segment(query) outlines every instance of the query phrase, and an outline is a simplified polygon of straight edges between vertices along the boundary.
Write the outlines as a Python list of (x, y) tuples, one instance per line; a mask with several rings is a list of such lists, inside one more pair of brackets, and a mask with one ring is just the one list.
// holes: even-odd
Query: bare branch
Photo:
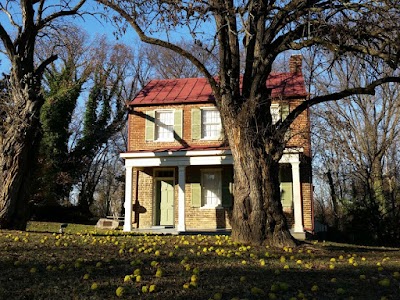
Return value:
[(76, 15), (80, 14), (78, 12), (80, 8), (84, 5), (87, 0), (80, 0), (74, 7), (68, 10), (61, 10), (50, 15), (40, 20), (37, 24), (38, 29), (40, 29), (42, 28), (52, 21), (56, 19), (65, 16), (69, 16)]
[(277, 130), (282, 132), (286, 132), (295, 119), (297, 117), (304, 111), (313, 105), (320, 103), (331, 101), (339, 100), (354, 95), (360, 95), (364, 94), (369, 95), (374, 95), (377, 87), (385, 83), (389, 83), (391, 82), (396, 83), (400, 83), (400, 77), (387, 76), (376, 80), (364, 87), (349, 88), (338, 92), (315, 97), (307, 100), (303, 102), (292, 111), (290, 113), (287, 118), (277, 125)]
[(129, 14), (117, 5), (113, 1), (105, 0), (98, 0), (96, 1), (110, 8), (111, 8), (117, 12), (130, 24), (137, 33), (142, 41), (147, 43), (164, 47), (169, 49), (183, 56), (191, 61), (204, 75), (209, 81), (214, 91), (218, 94), (217, 83), (214, 78), (209, 72), (205, 66), (195, 57), (191, 53), (172, 43), (155, 38), (147, 36), (137, 22), (135, 16)]

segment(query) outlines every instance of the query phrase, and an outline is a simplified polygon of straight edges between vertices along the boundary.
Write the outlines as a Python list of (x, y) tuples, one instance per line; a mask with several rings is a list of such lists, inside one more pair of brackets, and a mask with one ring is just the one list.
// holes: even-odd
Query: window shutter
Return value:
[(229, 169), (228, 170), (224, 170), (222, 174), (222, 206), (228, 208), (232, 207), (233, 201), (233, 170)]
[(201, 110), (197, 108), (193, 108), (191, 112), (191, 123), (192, 121), (191, 128), (191, 132), (192, 140), (197, 140), (201, 139)]
[(191, 203), (192, 207), (198, 208), (201, 207), (201, 184), (199, 183), (192, 183), (191, 186)]
[(282, 121), (284, 121), (290, 112), (290, 110), (289, 103), (285, 103), (281, 104), (281, 115)]
[(292, 193), (292, 182), (283, 182), (280, 184), (281, 192), (281, 198), (282, 206), (285, 207), (292, 207), (293, 196)]
[(182, 139), (182, 127), (183, 115), (182, 110), (175, 110), (174, 115), (174, 131), (176, 135), (175, 139)]
[(155, 130), (155, 111), (146, 111), (146, 114), (148, 117), (145, 122), (145, 140), (148, 141), (152, 141), (154, 140)]

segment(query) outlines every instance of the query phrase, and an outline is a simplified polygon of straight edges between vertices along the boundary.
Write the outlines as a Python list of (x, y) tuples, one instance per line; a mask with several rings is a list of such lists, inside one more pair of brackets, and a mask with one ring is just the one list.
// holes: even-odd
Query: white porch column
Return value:
[(293, 197), (294, 219), (294, 232), (304, 232), (302, 217), (303, 213), (302, 212), (301, 193), (300, 178), (300, 170), (299, 168), (300, 162), (298, 161), (294, 162), (290, 162), (291, 164), (292, 169), (293, 191)]
[(132, 171), (133, 167), (131, 166), (125, 166), (126, 170), (125, 192), (125, 201), (124, 203), (125, 213), (123, 231), (128, 232), (132, 231), (132, 211), (133, 205), (132, 200), (133, 202), (132, 195)]
[(186, 175), (185, 177), (186, 171), (186, 166), (178, 166), (178, 224), (177, 229), (180, 233), (186, 230), (185, 221), (185, 193)]

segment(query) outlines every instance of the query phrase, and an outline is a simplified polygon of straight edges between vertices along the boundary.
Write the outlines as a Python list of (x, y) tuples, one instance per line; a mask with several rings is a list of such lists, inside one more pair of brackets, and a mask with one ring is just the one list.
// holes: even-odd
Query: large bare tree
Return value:
[(17, 229), (25, 230), (28, 216), (28, 207), (30, 180), (40, 140), (39, 123), (39, 116), (44, 100), (41, 90), (41, 82), (45, 68), (58, 57), (54, 55), (50, 55), (39, 61), (35, 61), (34, 57), (37, 40), (48, 32), (57, 29), (57, 21), (68, 16), (79, 15), (86, 0), (68, 0), (62, 1), (34, 0), (5, 0), (0, 2), (0, 38), (3, 45), (3, 49), (11, 64), (8, 93), (0, 99), (0, 113), (3, 117), (0, 126), (0, 176), (1, 180), (0, 197), (0, 228)]
[[(399, 62), (399, 31), (400, 5), (399, 1), (348, 0), (344, 1), (305, 0), (287, 0), (283, 1), (265, 0), (181, 0), (177, 1), (165, 0), (134, 1), (128, 0), (96, 0), (119, 14), (121, 20), (132, 26), (142, 41), (170, 49), (190, 60), (208, 80), (211, 85), (234, 160), (235, 183), (232, 228), (232, 236), (235, 241), (254, 244), (295, 245), (295, 241), (290, 234), (281, 206), (278, 174), (279, 162), (285, 147), (285, 134), (296, 117), (311, 106), (322, 102), (341, 99), (354, 94), (373, 94), (376, 87), (385, 82), (400, 81), (394, 74), (380, 77), (371, 81), (337, 90), (309, 99), (290, 112), (286, 119), (273, 124), (270, 112), (271, 98), (265, 83), (274, 62), (281, 53), (290, 50), (299, 50), (314, 46), (319, 47), (339, 58), (349, 52), (368, 58), (377, 57), (395, 69)], [(217, 45), (220, 63), (217, 80), (194, 55), (174, 42), (178, 33), (193, 38), (195, 43), (209, 49)], [(241, 74), (243, 64), (245, 73)]]

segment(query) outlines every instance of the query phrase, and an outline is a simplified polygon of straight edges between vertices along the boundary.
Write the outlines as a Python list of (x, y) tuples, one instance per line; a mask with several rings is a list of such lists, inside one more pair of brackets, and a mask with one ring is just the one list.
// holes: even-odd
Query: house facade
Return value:
[[(205, 78), (187, 78), (183, 79), (155, 80), (149, 82), (129, 104), (130, 108), (128, 123), (128, 151), (120, 155), (125, 159), (126, 177), (124, 232), (137, 229), (172, 228), (179, 232), (190, 231), (213, 231), (219, 229), (230, 229), (230, 219), (233, 201), (232, 193), (234, 182), (233, 161), (230, 149), (224, 138), (219, 112), (216, 108), (211, 88)], [(303, 239), (306, 231), (313, 231), (313, 219), (309, 112), (305, 111), (293, 123), (290, 130), (290, 139), (280, 161), (281, 201), (293, 235)], [(307, 97), (301, 68), (301, 56), (292, 56), (290, 62), (290, 72), (271, 74), (267, 81), (267, 86), (272, 89), (272, 101), (271, 110), (274, 122), (284, 117)]]

